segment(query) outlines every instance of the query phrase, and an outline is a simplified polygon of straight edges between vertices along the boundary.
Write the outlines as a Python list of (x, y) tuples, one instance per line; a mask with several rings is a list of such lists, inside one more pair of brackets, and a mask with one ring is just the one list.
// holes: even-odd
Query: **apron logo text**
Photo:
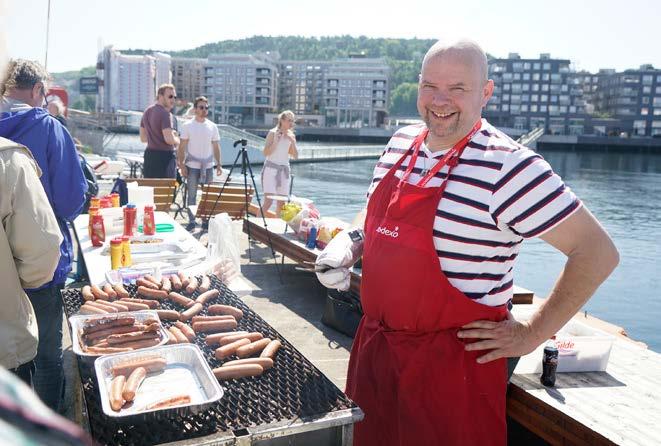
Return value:
[(385, 227), (377, 227), (376, 232), (393, 238), (397, 238), (399, 234), (397, 232), (399, 228), (400, 227), (396, 226), (393, 231), (390, 230)]

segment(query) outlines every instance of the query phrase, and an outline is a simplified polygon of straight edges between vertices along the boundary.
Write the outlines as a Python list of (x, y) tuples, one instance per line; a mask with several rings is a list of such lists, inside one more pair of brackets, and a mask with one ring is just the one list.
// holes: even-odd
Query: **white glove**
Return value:
[(318, 256), (315, 265), (331, 267), (327, 271), (316, 273), (319, 280), (325, 287), (345, 291), (349, 289), (350, 281), (350, 275), (349, 268), (362, 256), (364, 237), (364, 232), (360, 229), (348, 229), (342, 231), (335, 236)]

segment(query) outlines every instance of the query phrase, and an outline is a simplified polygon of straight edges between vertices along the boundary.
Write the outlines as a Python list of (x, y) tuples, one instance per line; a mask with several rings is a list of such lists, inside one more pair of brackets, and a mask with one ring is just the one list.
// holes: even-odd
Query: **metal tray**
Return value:
[[(74, 315), (69, 318), (69, 322), (71, 329), (72, 349), (78, 355), (84, 357), (97, 357), (102, 355), (84, 352), (81, 348), (80, 343), (80, 331), (86, 321), (111, 316), (115, 316), (130, 315), (135, 317), (137, 321), (143, 321), (149, 319), (156, 319), (159, 323), (160, 327), (158, 332), (161, 342), (157, 345), (163, 345), (168, 342), (168, 335), (160, 320), (157, 311), (153, 310), (142, 310), (138, 311), (113, 313), (102, 315)], [(120, 354), (120, 353), (109, 354), (111, 355)]]
[[(94, 364), (104, 414), (121, 422), (135, 422), (148, 419), (157, 419), (194, 414), (206, 409), (223, 397), (224, 392), (203, 356), (198, 346), (191, 344), (177, 344), (146, 349), (139, 351), (107, 355), (97, 358)], [(163, 372), (149, 373), (139, 388), (134, 402), (117, 412), (113, 411), (110, 406), (108, 391), (113, 377), (111, 371), (113, 366), (126, 360), (137, 359), (157, 354), (165, 358), (167, 364)], [(191, 396), (191, 403), (162, 409), (145, 410), (146, 405), (187, 392)]]

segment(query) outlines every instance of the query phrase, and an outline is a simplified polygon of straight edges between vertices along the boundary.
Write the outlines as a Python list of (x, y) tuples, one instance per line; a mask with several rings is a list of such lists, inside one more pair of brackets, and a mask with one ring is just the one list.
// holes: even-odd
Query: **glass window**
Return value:
[(532, 78), (533, 81), (539, 81), (540, 79), (540, 73), (533, 73)]
[(644, 86), (642, 90), (643, 94), (650, 94), (651, 92), (651, 86)]
[(649, 102), (650, 98), (648, 97), (643, 97), (642, 100), (642, 104), (649, 104)]
[(532, 84), (532, 91), (534, 92), (539, 91), (539, 89), (540, 85), (538, 84)]
[(539, 107), (540, 111), (541, 112), (547, 112), (547, 105), (542, 105)]
[(661, 94), (661, 86), (657, 86), (655, 89), (655, 94)]
[(551, 68), (551, 64), (547, 62), (543, 64), (543, 70), (550, 70)]
[(551, 95), (550, 97), (550, 101), (554, 103), (558, 101), (558, 96), (556, 95)]
[(530, 111), (533, 112), (537, 112), (538, 110), (538, 106), (535, 104), (531, 104), (530, 107)]
[(526, 104), (522, 104), (521, 107), (521, 112), (528, 112), (529, 108), (530, 107)]
[(654, 116), (658, 116), (661, 115), (661, 108), (658, 108), (654, 109)]
[(524, 73), (522, 79), (528, 81), (526, 80), (530, 80), (531, 76), (530, 77), (530, 73)]
[(548, 100), (548, 95), (541, 95), (541, 102), (547, 102)]
[(640, 113), (640, 115), (648, 115), (648, 110), (650, 109), (646, 108), (641, 108)]
[(643, 75), (642, 78), (642, 84), (645, 85), (651, 85), (653, 81), (653, 76), (651, 75)]
[(531, 63), (529, 62), (525, 62), (523, 65), (524, 70), (530, 70), (531, 66)]
[(514, 77), (513, 75), (514, 80), (521, 80), (521, 74), (519, 73), (514, 73)]
[(657, 96), (653, 98), (653, 105), (656, 107), (661, 107), (661, 97)]
[(541, 77), (542, 81), (549, 81), (550, 77), (550, 74), (548, 73), (542, 73), (542, 76)]
[(509, 91), (511, 86), (511, 84), (507, 83), (503, 85), (503, 90), (505, 91)]
[(502, 107), (502, 111), (509, 111), (509, 104), (503, 104)]
[(547, 84), (542, 84), (541, 90), (544, 91), (548, 91), (549, 89), (549, 85)]
[(523, 91), (529, 91), (530, 87), (530, 84), (526, 84), (528, 83), (524, 84), (523, 83), (522, 90)]
[(539, 70), (541, 66), (542, 65), (538, 62), (535, 62), (533, 65), (533, 69), (535, 70)]
[(531, 95), (531, 101), (534, 102), (538, 102), (539, 100), (539, 95), (535, 94)]

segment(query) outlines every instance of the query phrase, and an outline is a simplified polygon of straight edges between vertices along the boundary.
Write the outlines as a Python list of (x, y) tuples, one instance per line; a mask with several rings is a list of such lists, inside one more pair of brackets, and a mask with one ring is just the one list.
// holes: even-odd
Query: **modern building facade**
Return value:
[(265, 121), (265, 114), (274, 112), (277, 108), (277, 67), (269, 57), (260, 55), (230, 54), (211, 55), (205, 68), (205, 77), (204, 92), (210, 102), (210, 117), (217, 123), (236, 125), (240, 126), (263, 125)]
[(538, 127), (544, 127), (547, 133), (554, 134), (580, 135), (584, 133), (589, 116), (586, 112), (586, 102), (583, 96), (583, 90), (580, 80), (570, 71), (570, 61), (565, 59), (552, 59), (549, 54), (542, 54), (536, 59), (522, 59), (517, 53), (512, 53), (505, 59), (489, 59), (489, 77), (495, 81), (494, 93), (485, 110), (485, 115), (494, 125), (524, 131), (529, 131)]
[(641, 66), (637, 69), (630, 69), (619, 73), (612, 70), (601, 70), (598, 74), (598, 84), (594, 100), (595, 111), (601, 115), (610, 117), (619, 120), (621, 127), (621, 131), (633, 136), (661, 136), (661, 70), (647, 64)]
[(205, 67), (209, 61), (205, 58), (188, 58), (176, 57), (172, 59), (172, 82), (176, 88), (178, 98), (191, 103), (197, 97), (204, 95), (205, 75)]
[(141, 111), (154, 102), (158, 85), (171, 82), (170, 63), (170, 56), (159, 52), (154, 55), (126, 55), (116, 50), (111, 45), (99, 53), (97, 60), (97, 76), (99, 80), (99, 90), (97, 96), (97, 111), (110, 113), (122, 110)]

